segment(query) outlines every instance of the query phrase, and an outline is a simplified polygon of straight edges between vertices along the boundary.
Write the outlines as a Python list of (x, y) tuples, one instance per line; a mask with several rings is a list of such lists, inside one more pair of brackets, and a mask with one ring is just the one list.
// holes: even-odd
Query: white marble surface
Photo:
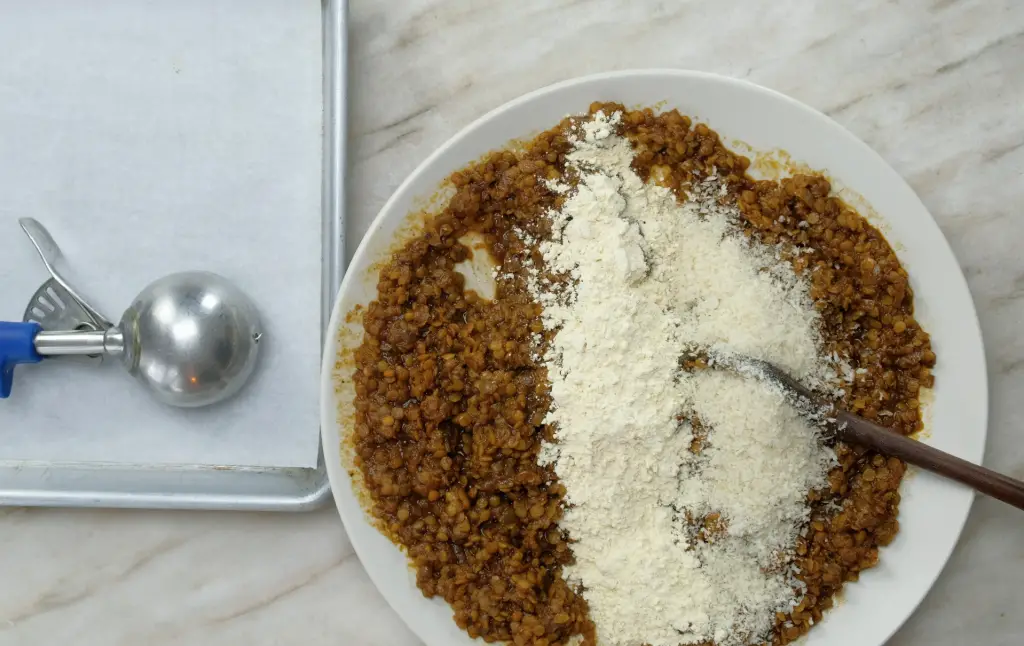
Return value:
[[(391, 3), (353, 0), (351, 61), (353, 106), (350, 242), (354, 245), (373, 215), (405, 175), (443, 141), (477, 116), (509, 99), (550, 82), (595, 71), (648, 66), (685, 67), (728, 73), (772, 87), (822, 109), (874, 147), (913, 185), (945, 231), (968, 277), (985, 334), (991, 377), (991, 428), (987, 465), (1024, 478), (1024, 417), (1017, 406), (1024, 389), (1024, 262), (1018, 249), (1024, 233), (1024, 13), (1024, 2), (979, 0), (739, 3), (704, 0), (691, 2), (553, 1), (484, 2), (428, 0)], [(411, 646), (418, 644), (368, 582), (332, 508), (303, 516), (11, 509), (0, 511), (0, 645), (73, 643), (77, 646), (197, 644), (333, 644)], [(996, 502), (978, 500), (956, 552), (925, 602), (890, 643), (896, 646), (1024, 643), (1024, 516)]]

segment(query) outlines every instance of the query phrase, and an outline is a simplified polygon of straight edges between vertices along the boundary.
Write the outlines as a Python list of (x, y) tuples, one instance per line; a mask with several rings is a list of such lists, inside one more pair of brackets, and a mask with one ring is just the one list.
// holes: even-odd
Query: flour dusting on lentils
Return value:
[(531, 267), (529, 290), (543, 307), (543, 326), (553, 334), (549, 344), (535, 338), (551, 384), (552, 405), (545, 422), (554, 426), (556, 441), (542, 446), (540, 462), (552, 465), (567, 493), (562, 527), (571, 538), (576, 562), (563, 570), (567, 580), (584, 591), (600, 644), (608, 646), (670, 646), (713, 641), (723, 646), (762, 642), (772, 629), (776, 612), (788, 612), (802, 598), (791, 551), (809, 519), (807, 491), (824, 486), (835, 456), (780, 391), (721, 370), (681, 371), (679, 358), (686, 347), (717, 348), (773, 362), (811, 386), (826, 389), (849, 369), (823, 352), (818, 319), (805, 280), (800, 279), (776, 249), (745, 237), (738, 226), (739, 211), (715, 175), (691, 186), (684, 202), (655, 182), (645, 183), (631, 168), (634, 151), (629, 141), (615, 133), (621, 115), (598, 113), (579, 128), (567, 159), (567, 175), (579, 181), (548, 185), (566, 197), (559, 211), (550, 213), (553, 236), (538, 243), (543, 264)]
[(470, 638), (518, 646), (787, 646), (820, 622), (843, 587), (879, 562), (880, 550), (897, 536), (903, 461), (817, 435), (832, 406), (792, 408), (765, 362), (779, 366), (827, 401), (907, 435), (922, 430), (921, 395), (933, 386), (937, 356), (917, 319), (908, 274), (882, 234), (838, 197), (820, 173), (801, 172), (776, 180), (749, 177), (750, 160), (727, 149), (716, 131), (677, 112), (599, 103), (512, 148), (495, 151), (449, 175), (452, 197), (379, 268), (376, 298), (349, 312), (346, 322), (362, 322), (362, 341), (339, 351), (335, 368), (340, 422), (347, 430), (343, 453), (380, 531), (406, 550), (422, 594), (448, 602), (454, 621)]

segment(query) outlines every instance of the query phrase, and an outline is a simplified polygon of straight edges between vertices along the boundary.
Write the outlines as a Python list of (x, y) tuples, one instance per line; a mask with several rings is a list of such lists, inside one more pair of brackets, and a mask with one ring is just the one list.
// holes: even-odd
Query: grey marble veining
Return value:
[[(374, 215), (405, 176), (445, 140), (481, 114), (521, 94), (556, 81), (597, 71), (643, 67), (681, 67), (725, 73), (766, 85), (823, 110), (874, 148), (908, 180), (939, 222), (964, 269), (982, 322), (989, 364), (992, 405), (987, 465), (1024, 478), (1024, 416), (1016, 405), (1024, 388), (1024, 255), (1019, 250), (1024, 239), (1024, 176), (1024, 3), (1013, 0), (802, 2), (520, 0), (516, 2), (352, 0), (350, 242), (354, 246)], [(370, 584), (353, 553), (333, 509), (302, 516), (15, 510), (0, 511), (0, 645), (70, 642), (78, 645), (251, 644), (323, 644), (413, 646), (419, 644)], [(1024, 516), (1001, 504), (979, 499), (952, 559), (924, 603), (891, 642), (893, 646), (1023, 643)]]

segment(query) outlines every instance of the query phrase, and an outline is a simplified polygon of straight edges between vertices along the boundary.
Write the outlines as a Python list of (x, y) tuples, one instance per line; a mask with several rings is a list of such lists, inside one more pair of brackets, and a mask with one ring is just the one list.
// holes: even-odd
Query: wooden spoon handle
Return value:
[(899, 458), (909, 463), (950, 478), (971, 487), (980, 492), (1024, 510), (1024, 482), (1009, 477), (969, 462), (923, 443), (913, 440), (846, 411), (840, 411), (837, 415), (838, 428), (837, 439), (877, 450), (885, 454)]

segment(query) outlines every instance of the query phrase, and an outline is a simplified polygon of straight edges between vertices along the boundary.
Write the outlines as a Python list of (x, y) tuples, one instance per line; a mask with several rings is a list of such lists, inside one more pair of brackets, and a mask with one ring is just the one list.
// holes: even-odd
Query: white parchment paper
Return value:
[(19, 320), (30, 296), (48, 275), (16, 222), (19, 216), (33, 216), (48, 227), (68, 259), (73, 282), (113, 321), (149, 281), (176, 270), (205, 269), (227, 275), (255, 299), (263, 314), (265, 334), (260, 365), (254, 379), (240, 397), (210, 409), (183, 411), (156, 404), (114, 361), (97, 368), (48, 361), (18, 368), (12, 398), (0, 401), (0, 461), (19, 460), (286, 466), (314, 466), (317, 458), (320, 285), (321, 86), (320, 2), (305, 0), (0, 0), (0, 320)]

